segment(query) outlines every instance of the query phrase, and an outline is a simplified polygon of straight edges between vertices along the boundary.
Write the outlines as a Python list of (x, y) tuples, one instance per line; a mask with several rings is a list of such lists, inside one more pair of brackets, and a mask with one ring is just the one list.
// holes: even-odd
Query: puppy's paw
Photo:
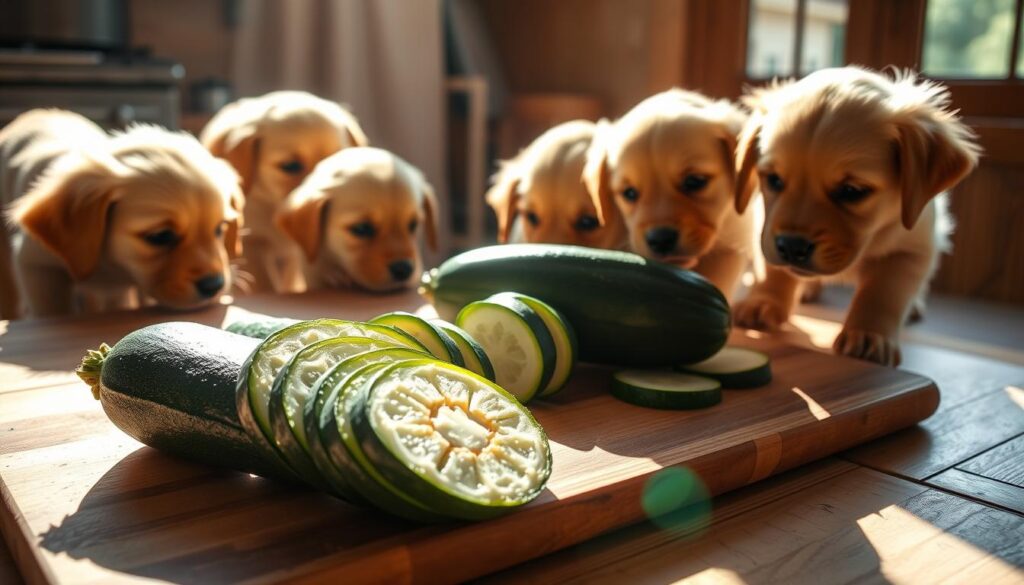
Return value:
[(742, 327), (767, 331), (776, 331), (789, 319), (790, 309), (783, 303), (769, 296), (761, 295), (753, 295), (737, 303), (732, 311), (736, 324)]
[(923, 321), (926, 309), (924, 301), (920, 299), (918, 299), (913, 302), (907, 317), (907, 323), (915, 323)]
[(833, 346), (835, 353), (865, 360), (892, 367), (898, 366), (901, 361), (901, 356), (898, 339), (876, 332), (850, 328), (844, 328), (836, 338)]
[(805, 283), (803, 286), (800, 299), (801, 303), (815, 303), (820, 299), (823, 288), (823, 283), (819, 280), (812, 280)]

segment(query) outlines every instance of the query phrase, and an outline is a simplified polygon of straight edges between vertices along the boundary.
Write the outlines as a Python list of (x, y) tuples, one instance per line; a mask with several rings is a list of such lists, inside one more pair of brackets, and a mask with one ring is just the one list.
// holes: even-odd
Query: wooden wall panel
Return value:
[(591, 94), (602, 100), (605, 115), (618, 116), (652, 93), (678, 84), (681, 79), (683, 53), (681, 47), (683, 20), (680, 16), (684, 3), (680, 0), (557, 0), (483, 0), (481, 7), (512, 93), (554, 92)]
[(684, 87), (698, 90), (713, 96), (734, 99), (740, 96), (746, 80), (746, 59), (749, 0), (734, 0), (726, 2), (718, 0), (688, 0), (685, 4), (684, 28), (687, 39), (684, 72)]
[(1024, 168), (983, 162), (980, 167), (955, 190), (951, 199), (951, 209), (956, 219), (957, 226), (953, 239), (953, 254), (944, 258), (933, 286), (934, 290), (971, 297), (1024, 304), (1024, 196)]
[(232, 42), (231, 32), (224, 24), (224, 2), (211, 0), (133, 0), (131, 4), (131, 27), (132, 43), (137, 46), (150, 47), (155, 56), (176, 60), (185, 67), (186, 75), (182, 87), (182, 102), (185, 108), (189, 108), (189, 84), (207, 77), (230, 80), (230, 53)]

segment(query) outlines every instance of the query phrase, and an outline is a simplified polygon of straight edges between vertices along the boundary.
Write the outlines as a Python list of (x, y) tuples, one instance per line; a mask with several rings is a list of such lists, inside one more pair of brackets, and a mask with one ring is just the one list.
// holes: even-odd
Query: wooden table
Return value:
[[(907, 350), (907, 367), (937, 379), (944, 398), (938, 412), (922, 425), (715, 499), (712, 521), (684, 532), (641, 523), (485, 578), (497, 582), (627, 581), (661, 582), (683, 578), (752, 582), (936, 581), (946, 579), (962, 582), (1022, 582), (1024, 547), (1024, 367), (915, 344)], [(0, 372), (6, 382), (0, 392), (24, 392), (67, 384), (69, 392), (81, 385), (69, 375), (62, 353), (28, 345), (4, 351), (4, 337), (0, 337)], [(91, 318), (80, 327), (61, 323), (62, 345), (85, 348), (105, 333), (125, 330), (133, 315)], [(785, 334), (787, 341), (808, 346), (829, 342), (836, 326), (825, 321), (798, 320), (799, 329)], [(340, 299), (327, 294), (287, 298), (289, 313), (300, 318), (319, 316)], [(253, 296), (238, 303), (249, 310), (274, 314), (282, 298)], [(11, 323), (23, 340), (57, 325), (53, 322)], [(0, 583), (16, 582), (17, 573), (6, 551), (0, 552)], [(344, 297), (344, 303), (376, 303), (373, 297)], [(212, 319), (228, 318), (237, 308), (214, 310)]]

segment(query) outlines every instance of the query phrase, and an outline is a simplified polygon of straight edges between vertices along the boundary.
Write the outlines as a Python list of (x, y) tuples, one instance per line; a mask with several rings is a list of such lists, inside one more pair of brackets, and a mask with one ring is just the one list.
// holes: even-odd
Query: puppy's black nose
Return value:
[(210, 298), (217, 294), (224, 286), (225, 280), (221, 273), (207, 275), (201, 278), (194, 283), (197, 290), (202, 298)]
[(413, 263), (408, 260), (400, 260), (392, 262), (387, 266), (394, 281), (403, 281), (409, 278), (413, 271)]
[(678, 241), (679, 233), (677, 229), (666, 227), (659, 227), (650, 229), (645, 232), (645, 240), (652, 251), (659, 255), (664, 255), (672, 252), (675, 248)]
[(776, 248), (782, 260), (788, 263), (796, 265), (804, 265), (810, 262), (815, 246), (814, 243), (801, 236), (791, 235), (780, 235), (775, 238)]

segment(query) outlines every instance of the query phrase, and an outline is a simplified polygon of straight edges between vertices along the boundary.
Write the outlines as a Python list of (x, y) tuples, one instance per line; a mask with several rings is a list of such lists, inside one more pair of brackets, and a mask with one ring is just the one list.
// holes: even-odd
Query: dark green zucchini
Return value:
[(542, 244), (514, 244), (480, 248), (455, 256), (424, 275), (421, 293), (431, 301), (442, 318), (451, 320), (463, 306), (501, 292), (511, 291), (537, 297), (565, 315), (575, 328), (578, 336), (580, 360), (606, 364), (639, 367), (668, 366), (701, 361), (713, 355), (724, 346), (730, 330), (731, 318), (727, 300), (715, 286), (696, 273), (629, 253), (579, 247)]
[(259, 316), (254, 318), (236, 321), (226, 326), (225, 330), (237, 334), (259, 339), (264, 339), (273, 333), (290, 325), (297, 323), (296, 319)]
[(109, 349), (105, 345), (87, 355), (78, 373), (93, 389), (109, 419), (125, 433), (145, 444), (165, 452), (206, 463), (261, 475), (294, 480), (294, 475), (286, 468), (275, 463), (275, 458), (262, 452), (262, 447), (252, 441), (242, 426), (237, 413), (235, 391), (240, 370), (260, 340), (193, 323), (173, 322), (149, 326), (130, 333)]

